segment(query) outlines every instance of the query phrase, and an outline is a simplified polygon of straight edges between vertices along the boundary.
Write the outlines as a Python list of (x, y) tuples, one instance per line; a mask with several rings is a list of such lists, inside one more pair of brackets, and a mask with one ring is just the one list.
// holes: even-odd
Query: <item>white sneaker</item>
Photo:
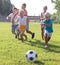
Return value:
[(45, 44), (45, 48), (48, 48), (47, 44), (46, 46)]

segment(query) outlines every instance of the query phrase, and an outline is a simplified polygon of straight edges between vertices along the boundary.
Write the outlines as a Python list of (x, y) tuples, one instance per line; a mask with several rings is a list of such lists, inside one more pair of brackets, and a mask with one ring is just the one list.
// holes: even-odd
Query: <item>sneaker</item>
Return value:
[(34, 38), (35, 34), (34, 32), (32, 35), (32, 40)]
[(45, 48), (48, 48), (47, 44), (46, 46), (45, 44)]

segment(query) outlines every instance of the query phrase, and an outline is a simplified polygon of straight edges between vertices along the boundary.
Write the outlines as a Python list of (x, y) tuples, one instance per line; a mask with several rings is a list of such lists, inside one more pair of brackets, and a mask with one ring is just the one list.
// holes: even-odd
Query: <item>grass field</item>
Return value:
[[(20, 43), (22, 42), (16, 39), (15, 38), (13, 34), (11, 32), (11, 23), (7, 22), (9, 23), (5, 22), (4, 24), (4, 22), (0, 22), (0, 65), (60, 65), (60, 24), (54, 24), (53, 28), (54, 26), (54, 32), (51, 39), (49, 43), (49, 48), (47, 49), (44, 48), (44, 42), (41, 38), (40, 25), (39, 23), (30, 23), (30, 30), (34, 32), (35, 32), (35, 38), (33, 39), (31, 39), (31, 35), (30, 34), (26, 34), (28, 35), (28, 40), (27, 42), (26, 40), (24, 44)], [(27, 61), (25, 55), (28, 50), (35, 50), (37, 52), (38, 56), (38, 58), (36, 62), (35, 63), (29, 62)]]

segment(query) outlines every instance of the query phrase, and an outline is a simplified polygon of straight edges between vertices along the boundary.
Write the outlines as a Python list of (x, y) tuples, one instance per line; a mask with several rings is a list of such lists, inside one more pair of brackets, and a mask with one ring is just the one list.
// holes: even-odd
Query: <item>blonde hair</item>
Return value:
[(46, 13), (45, 17), (51, 17), (51, 14), (50, 13)]

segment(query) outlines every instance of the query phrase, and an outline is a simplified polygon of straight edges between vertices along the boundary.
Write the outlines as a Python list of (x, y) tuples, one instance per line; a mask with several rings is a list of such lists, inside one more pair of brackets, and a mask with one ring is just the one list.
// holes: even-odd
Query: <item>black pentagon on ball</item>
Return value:
[(31, 61), (35, 59), (32, 57), (30, 57), (29, 60), (31, 60)]
[(33, 54), (33, 51), (30, 51), (30, 54)]

